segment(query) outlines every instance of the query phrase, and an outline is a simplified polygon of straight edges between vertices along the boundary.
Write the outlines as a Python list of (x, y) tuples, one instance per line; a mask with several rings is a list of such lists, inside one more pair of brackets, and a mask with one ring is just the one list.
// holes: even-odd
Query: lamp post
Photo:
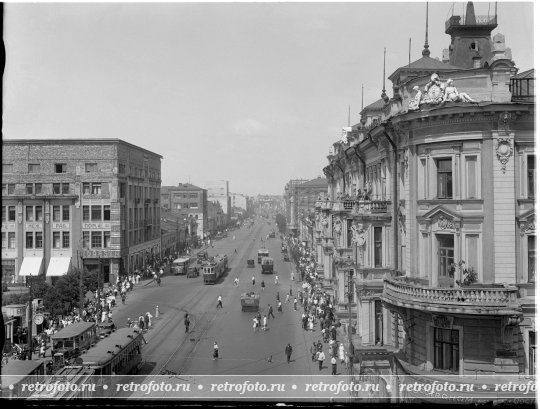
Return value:
[(349, 272), (348, 283), (348, 312), (349, 328), (348, 332), (349, 350), (349, 374), (352, 378), (353, 374), (354, 350), (354, 346), (352, 340), (352, 334), (351, 330), (352, 324), (352, 313), (351, 308), (352, 310), (353, 290), (353, 277), (354, 271), (352, 268)]
[(33, 280), (32, 275), (29, 276), (30, 286), (30, 300), (28, 303), (28, 319), (27, 326), (28, 324), (27, 339), (27, 359), (32, 361), (33, 343), (32, 329), (33, 317), (33, 293), (32, 288)]

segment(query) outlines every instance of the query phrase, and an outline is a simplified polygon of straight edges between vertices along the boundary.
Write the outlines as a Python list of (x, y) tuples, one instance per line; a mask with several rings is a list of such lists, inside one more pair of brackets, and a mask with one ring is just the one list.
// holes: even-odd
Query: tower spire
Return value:
[(425, 57), (429, 57), (430, 54), (428, 40), (428, 12), (429, 4), (430, 3), (426, 2), (426, 24), (425, 39), (424, 50), (422, 51), (422, 55)]

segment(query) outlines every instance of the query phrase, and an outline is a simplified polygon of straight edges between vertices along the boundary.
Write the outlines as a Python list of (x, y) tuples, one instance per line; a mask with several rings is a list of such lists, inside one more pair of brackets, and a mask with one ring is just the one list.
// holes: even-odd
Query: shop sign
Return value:
[(16, 223), (2, 223), (1, 228), (3, 230), (14, 230), (16, 227)]
[(36, 223), (25, 223), (25, 230), (42, 230), (43, 228), (43, 224), (39, 222), (34, 222)]
[(104, 229), (109, 230), (111, 227), (111, 223), (82, 223), (82, 228), (85, 229)]
[(120, 250), (83, 250), (82, 254), (83, 258), (120, 258)]
[(70, 223), (55, 222), (53, 223), (52, 224), (52, 229), (67, 230), (71, 229), (70, 228)]

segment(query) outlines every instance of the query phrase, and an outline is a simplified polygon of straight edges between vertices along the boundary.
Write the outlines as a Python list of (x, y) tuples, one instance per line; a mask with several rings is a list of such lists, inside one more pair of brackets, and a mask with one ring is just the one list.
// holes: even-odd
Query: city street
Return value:
[[(143, 349), (144, 373), (158, 374), (165, 369), (183, 374), (202, 375), (206, 374), (219, 375), (300, 375), (319, 374), (318, 365), (311, 361), (309, 350), (311, 343), (321, 338), (317, 327), (313, 333), (302, 330), (300, 320), (302, 310), (294, 311), (292, 297), (290, 303), (285, 302), (286, 294), (292, 286), (293, 294), (297, 295), (300, 282), (290, 282), (292, 263), (282, 261), (280, 238), (265, 239), (269, 232), (276, 229), (275, 224), (269, 225), (259, 219), (253, 228), (242, 228), (229, 233), (228, 237), (217, 241), (207, 250), (210, 256), (221, 253), (229, 255), (229, 270), (216, 285), (203, 285), (202, 276), (193, 279), (182, 276), (165, 276), (159, 288), (153, 281), (136, 287), (129, 295), (126, 305), (114, 308), (113, 319), (118, 327), (124, 326), (128, 317), (135, 321), (140, 314), (148, 311), (155, 316), (155, 306), (159, 305), (160, 314), (158, 319), (153, 318), (151, 330), (144, 335), (148, 343)], [(241, 312), (240, 293), (253, 290), (261, 294), (261, 315), (265, 315), (271, 303), (276, 319), (268, 318), (269, 331), (254, 331), (252, 325), (255, 312)], [(247, 259), (257, 259), (257, 250), (262, 246), (261, 237), (275, 261), (275, 271), (279, 276), (279, 285), (274, 284), (275, 275), (262, 275), (260, 265), (256, 263), (254, 268), (247, 268)], [(293, 347), (292, 362), (287, 364), (284, 350), (288, 342)], [(191, 322), (189, 335), (185, 333), (184, 313), (189, 311)], [(219, 360), (212, 360), (213, 342), (219, 344)], [(279, 290), (284, 312), (277, 313), (276, 294)], [(216, 308), (218, 295), (223, 297), (223, 308)], [(328, 363), (321, 373), (327, 375), (331, 371)], [(239, 286), (235, 288), (234, 279), (239, 276)], [(266, 285), (265, 291), (261, 291), (262, 279)], [(253, 275), (257, 281), (254, 287), (251, 281)], [(344, 373), (343, 367), (337, 371)]]

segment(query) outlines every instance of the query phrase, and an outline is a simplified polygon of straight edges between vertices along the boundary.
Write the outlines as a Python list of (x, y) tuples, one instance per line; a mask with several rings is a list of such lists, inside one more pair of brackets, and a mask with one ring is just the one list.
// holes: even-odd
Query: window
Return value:
[(62, 232), (62, 247), (65, 248), (69, 248), (70, 246), (70, 233), (69, 231), (66, 231)]
[(382, 267), (382, 227), (374, 227), (374, 266), (377, 267)]
[(53, 194), (60, 194), (61, 192), (61, 184), (59, 183), (53, 183)]
[(6, 206), (2, 206), (2, 222), (6, 222), (7, 220), (7, 208)]
[(451, 271), (451, 264), (454, 263), (454, 237), (449, 235), (437, 235), (438, 242), (439, 246), (439, 269), (438, 274), (445, 277), (454, 278), (454, 272)]
[(13, 222), (16, 221), (16, 207), (14, 206), (9, 206), (8, 209), (8, 220), (9, 222)]
[(109, 231), (105, 231), (104, 234), (104, 248), (110, 248), (111, 244), (111, 233)]
[(36, 221), (43, 221), (43, 207), (41, 206), (36, 206), (35, 209), (35, 217)]
[(110, 221), (110, 205), (104, 205), (103, 210), (103, 220), (106, 221)]
[(26, 248), (29, 249), (33, 248), (33, 232), (26, 232)]
[(26, 194), (32, 195), (34, 191), (34, 187), (33, 184), (26, 184)]
[(55, 164), (55, 173), (67, 173), (67, 164), (63, 163), (59, 163)]
[(15, 246), (16, 241), (15, 238), (15, 232), (8, 232), (8, 247), (9, 249), (13, 249), (17, 248)]
[(38, 249), (42, 249), (43, 247), (43, 233), (41, 232), (35, 232), (35, 248)]
[(92, 186), (91, 191), (93, 195), (97, 195), (101, 194), (101, 183), (92, 183)]
[(87, 205), (83, 205), (83, 221), (90, 221), (90, 207)]
[(196, 193), (191, 193), (190, 195), (189, 193), (189, 198), (193, 198), (197, 199), (198, 198), (198, 194)]
[(88, 231), (83, 231), (83, 248), (87, 249), (89, 248), (90, 240), (90, 232)]
[(534, 235), (529, 235), (528, 238), (528, 282), (534, 283), (536, 281), (535, 278), (535, 271), (536, 249), (536, 236)]
[(6, 232), (3, 232), (1, 233), (2, 237), (2, 249), (8, 248), (7, 247), (7, 237)]
[(84, 182), (83, 185), (83, 194), (85, 195), (89, 195), (90, 193), (90, 183), (86, 182)]
[(34, 186), (35, 195), (36, 194), (42, 194), (42, 184), (40, 183), (36, 183)]
[(85, 172), (88, 173), (93, 172), (97, 172), (97, 163), (85, 163)]
[(60, 232), (54, 231), (53, 234), (53, 248), (56, 249), (60, 249), (61, 247), (60, 248), (61, 243), (60, 238)]
[(62, 208), (62, 220), (65, 221), (69, 221), (70, 219), (70, 206), (66, 205), (65, 204)]
[(2, 164), (2, 172), (5, 173), (13, 173), (13, 164)]
[(60, 220), (60, 210), (61, 206), (55, 205), (53, 207), (53, 212), (52, 218), (53, 222), (59, 222)]
[(26, 206), (26, 219), (24, 219), (28, 222), (33, 222), (34, 220), (34, 207), (32, 206)]
[(13, 195), (15, 192), (15, 184), (8, 184), (7, 187), (8, 195)]
[(102, 246), (102, 233), (100, 232), (91, 232), (91, 240), (92, 248), (101, 248)]
[(189, 208), (198, 208), (198, 203), (189, 203)]
[(62, 183), (62, 194), (69, 194), (69, 183)]
[(126, 184), (124, 183), (120, 183), (119, 186), (119, 192), (120, 198), (125, 198), (126, 192)]
[(459, 331), (455, 330), (439, 328), (434, 328), (434, 369), (447, 370), (453, 372), (459, 372)]
[(466, 166), (466, 172), (467, 186), (466, 199), (473, 199), (478, 197), (477, 192), (477, 185), (476, 181), (477, 169), (477, 156), (468, 156), (465, 158)]
[(95, 205), (91, 206), (91, 217), (92, 221), (101, 221), (102, 219), (102, 210), (101, 206), (93, 206)]
[(527, 178), (528, 194), (528, 198), (534, 198), (535, 196), (535, 155), (529, 155), (527, 158)]
[(452, 159), (438, 159), (437, 162), (437, 198), (453, 198), (452, 189)]
[(118, 170), (120, 174), (124, 174), (126, 169), (125, 164), (119, 164), (119, 168), (118, 169), (120, 170)]
[(28, 173), (40, 173), (40, 164), (28, 164)]

